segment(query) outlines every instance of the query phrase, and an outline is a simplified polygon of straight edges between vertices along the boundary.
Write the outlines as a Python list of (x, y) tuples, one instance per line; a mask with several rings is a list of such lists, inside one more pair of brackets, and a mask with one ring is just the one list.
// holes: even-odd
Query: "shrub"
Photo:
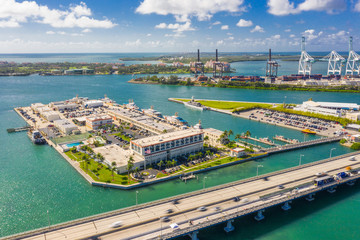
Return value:
[(360, 150), (360, 143), (354, 143), (351, 145), (351, 149), (356, 150)]

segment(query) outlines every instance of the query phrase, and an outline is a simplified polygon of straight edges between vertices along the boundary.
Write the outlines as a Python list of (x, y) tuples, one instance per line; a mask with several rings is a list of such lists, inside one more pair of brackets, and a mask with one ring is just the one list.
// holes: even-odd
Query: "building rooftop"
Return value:
[(87, 120), (92, 121), (107, 120), (112, 118), (108, 115), (96, 115), (94, 116), (86, 117)]
[(217, 129), (211, 128), (207, 128), (203, 130), (204, 132), (210, 134), (219, 136), (223, 134), (223, 131)]
[(155, 136), (148, 137), (136, 140), (130, 141), (133, 143), (139, 146), (144, 147), (156, 144), (175, 140), (191, 136), (197, 135), (202, 133), (202, 131), (194, 129), (188, 129), (184, 130), (168, 133), (163, 134)]
[(231, 151), (237, 152), (241, 152), (246, 150), (243, 148), (238, 147), (236, 148), (231, 149)]
[(77, 128), (77, 126), (73, 123), (66, 119), (62, 119), (58, 120), (55, 120), (54, 123), (55, 124), (59, 126), (61, 125), (62, 126), (66, 128)]
[(110, 164), (114, 161), (116, 163), (116, 167), (126, 166), (130, 156), (133, 156), (134, 162), (142, 162), (143, 160), (142, 158), (138, 157), (132, 154), (134, 153), (130, 150), (126, 150), (114, 144), (110, 144), (112, 145), (108, 145), (101, 147), (95, 148), (93, 149), (95, 153), (99, 153), (103, 155), (106, 161)]

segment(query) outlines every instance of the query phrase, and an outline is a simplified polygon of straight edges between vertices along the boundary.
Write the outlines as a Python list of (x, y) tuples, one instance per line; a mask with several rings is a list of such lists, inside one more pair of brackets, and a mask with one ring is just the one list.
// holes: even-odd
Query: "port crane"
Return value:
[(359, 75), (360, 73), (360, 55), (356, 53), (353, 49), (353, 38), (351, 35), (349, 38), (349, 54), (346, 65), (346, 70), (345, 74), (348, 75)]
[(301, 56), (299, 60), (299, 65), (298, 74), (307, 75), (311, 75), (312, 67), (312, 65), (315, 61), (313, 57), (312, 57), (306, 52), (305, 47), (305, 37), (302, 37), (301, 46)]

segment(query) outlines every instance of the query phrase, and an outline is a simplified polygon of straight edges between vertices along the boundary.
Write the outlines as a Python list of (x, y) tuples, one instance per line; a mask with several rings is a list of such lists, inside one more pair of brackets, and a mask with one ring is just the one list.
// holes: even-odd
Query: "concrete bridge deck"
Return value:
[[(360, 153), (356, 152), (275, 172), (214, 187), (148, 203), (119, 210), (45, 228), (7, 237), (8, 239), (94, 239), (98, 237), (102, 239), (157, 239), (162, 238), (166, 239), (194, 233), (193, 238), (197, 230), (217, 224), (248, 214), (300, 197), (322, 190), (324, 187), (315, 187), (312, 183), (316, 173), (326, 171), (329, 175), (344, 171), (346, 167), (350, 166), (354, 169), (360, 168)], [(110, 228), (109, 225), (117, 221), (122, 221), (124, 226), (117, 228)], [(168, 226), (172, 223), (177, 223), (180, 229), (174, 231)], [(359, 178), (360, 174), (344, 179), (345, 182)], [(168, 216), (171, 221), (164, 223), (159, 220), (164, 216)], [(327, 189), (343, 182), (335, 182), (325, 186)], [(196, 210), (202, 206), (207, 206), (207, 211)], [(174, 213), (166, 214), (166, 209), (173, 209)], [(241, 201), (235, 202), (233, 197), (240, 197)], [(171, 202), (175, 199), (179, 199), (178, 205)], [(214, 210), (215, 207), (220, 207), (220, 211)], [(284, 189), (279, 189), (279, 185), (283, 185)], [(188, 224), (190, 219), (193, 225)], [(299, 190), (293, 190), (296, 186)], [(355, 160), (350, 159), (354, 156)]]

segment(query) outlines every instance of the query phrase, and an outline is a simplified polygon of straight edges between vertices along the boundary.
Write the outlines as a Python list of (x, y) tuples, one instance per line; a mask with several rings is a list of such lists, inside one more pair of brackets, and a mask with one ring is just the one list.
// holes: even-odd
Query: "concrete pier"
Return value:
[(315, 200), (314, 195), (316, 194), (312, 193), (308, 195), (305, 199), (310, 202), (311, 201)]
[(234, 230), (234, 225), (233, 227), (232, 222), (234, 222), (234, 220), (229, 220), (228, 222), (227, 220), (227, 225), (224, 229), (226, 233), (230, 232)]
[(263, 212), (266, 210), (260, 210), (256, 213), (258, 214), (254, 217), (255, 220), (260, 221), (264, 219), (265, 218), (263, 214)]
[(281, 208), (285, 211), (287, 211), (291, 209), (290, 203), (292, 202), (290, 201), (289, 201), (285, 202), (285, 203)]

